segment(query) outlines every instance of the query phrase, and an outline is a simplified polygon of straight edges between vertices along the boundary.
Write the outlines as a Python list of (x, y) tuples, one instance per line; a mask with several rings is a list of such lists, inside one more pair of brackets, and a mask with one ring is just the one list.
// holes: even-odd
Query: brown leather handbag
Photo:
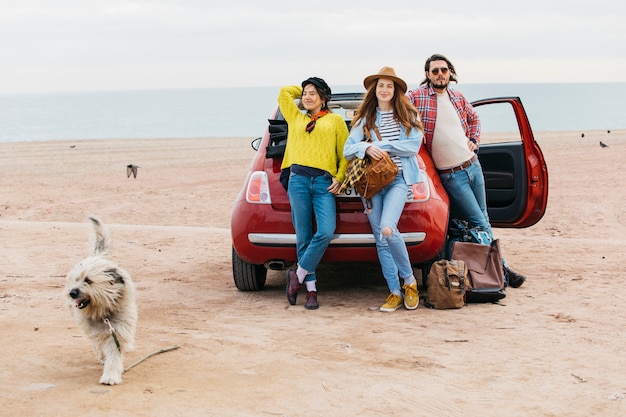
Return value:
[(473, 303), (496, 302), (506, 296), (504, 289), (504, 277), (502, 261), (499, 245), (499, 240), (495, 239), (488, 245), (469, 242), (465, 242), (457, 241), (452, 244), (450, 259), (459, 259), (465, 262), (469, 271), (469, 285), (465, 297), (465, 303)]
[[(373, 160), (366, 155), (365, 169), (363, 173), (356, 184), (356, 188), (358, 192), (366, 201), (366, 207), (371, 209), (371, 197), (393, 182), (399, 171), (398, 167), (391, 159), (386, 152), (384, 157), (378, 160)], [(372, 141), (368, 131), (364, 128), (365, 137), (369, 143)], [(374, 127), (378, 140), (381, 140), (378, 128)]]

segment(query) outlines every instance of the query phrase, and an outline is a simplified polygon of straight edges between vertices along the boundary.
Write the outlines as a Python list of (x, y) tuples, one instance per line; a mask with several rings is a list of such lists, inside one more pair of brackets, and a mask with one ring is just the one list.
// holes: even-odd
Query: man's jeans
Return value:
[[(326, 189), (333, 183), (330, 177), (325, 175), (313, 177), (309, 177), (292, 173), (289, 179), (288, 194), (291, 207), (292, 219), (296, 234), (298, 265), (309, 272), (305, 281), (316, 280), (315, 271), (322, 257), (334, 234), (336, 223), (336, 213), (335, 196)], [(313, 225), (314, 219), (316, 223), (315, 229)]]
[(453, 173), (440, 175), (441, 181), (450, 199), (451, 207), (451, 218), (458, 218), (467, 220), (471, 226), (477, 226), (488, 232), (493, 241), (493, 235), (488, 215), (486, 200), (485, 182), (480, 162), (477, 160), (467, 168)]

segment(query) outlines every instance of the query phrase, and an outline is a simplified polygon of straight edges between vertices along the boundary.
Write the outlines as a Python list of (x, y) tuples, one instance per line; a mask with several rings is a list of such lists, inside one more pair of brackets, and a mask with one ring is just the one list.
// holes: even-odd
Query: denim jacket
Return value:
[[(362, 118), (358, 124), (352, 127), (350, 134), (344, 146), (344, 157), (348, 160), (355, 158), (364, 158), (366, 149), (370, 146), (377, 146), (391, 155), (396, 155), (400, 157), (402, 166), (402, 173), (407, 186), (420, 182), (422, 175), (418, 165), (416, 156), (419, 150), (423, 140), (423, 132), (413, 127), (408, 135), (404, 127), (400, 126), (401, 131), (399, 140), (384, 140), (380, 141), (374, 131), (370, 132), (372, 143), (364, 141), (363, 123), (366, 121)], [(377, 110), (377, 118), (376, 125), (380, 126), (380, 111)]]

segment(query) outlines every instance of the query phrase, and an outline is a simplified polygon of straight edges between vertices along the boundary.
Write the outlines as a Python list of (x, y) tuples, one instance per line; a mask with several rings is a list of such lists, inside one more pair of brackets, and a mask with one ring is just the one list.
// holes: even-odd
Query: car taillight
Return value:
[(256, 171), (251, 174), (246, 193), (246, 199), (248, 203), (265, 204), (271, 204), (271, 200), (269, 188), (269, 183), (267, 173), (263, 171)]
[(423, 180), (413, 185), (409, 192), (408, 199), (416, 202), (427, 201), (429, 198), (430, 190), (428, 184), (428, 178), (422, 169), (422, 176)]

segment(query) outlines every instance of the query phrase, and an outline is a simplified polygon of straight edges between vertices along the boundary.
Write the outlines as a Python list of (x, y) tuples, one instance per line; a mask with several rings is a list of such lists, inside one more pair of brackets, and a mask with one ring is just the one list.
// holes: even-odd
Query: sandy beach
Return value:
[[(529, 278), (520, 289), (509, 289), (500, 305), (470, 305), (458, 310), (376, 311), (388, 293), (377, 265), (323, 265), (318, 273), (320, 310), (306, 311), (301, 304), (289, 307), (284, 295), (284, 273), (269, 271), (266, 290), (240, 293), (233, 284), (231, 267), (230, 210), (254, 154), (249, 138), (230, 138), (27, 142), (0, 144), (0, 343), (2, 350), (0, 394), (1, 416), (436, 416), (617, 416), (626, 414), (626, 335), (625, 280), (626, 193), (621, 172), (626, 152), (626, 130), (578, 132), (535, 132), (549, 165), (549, 199), (547, 213), (537, 225), (526, 229), (494, 229), (509, 265)], [(89, 342), (74, 322), (62, 293), (67, 272), (90, 251), (87, 215), (97, 214), (110, 227), (114, 258), (132, 274), (137, 287), (139, 321), (135, 351), (126, 356), (127, 365), (156, 350), (178, 344), (180, 348), (151, 357), (127, 372), (120, 386), (98, 385), (102, 368), (96, 361)], [(126, 177), (127, 164), (139, 165), (137, 178)]]

